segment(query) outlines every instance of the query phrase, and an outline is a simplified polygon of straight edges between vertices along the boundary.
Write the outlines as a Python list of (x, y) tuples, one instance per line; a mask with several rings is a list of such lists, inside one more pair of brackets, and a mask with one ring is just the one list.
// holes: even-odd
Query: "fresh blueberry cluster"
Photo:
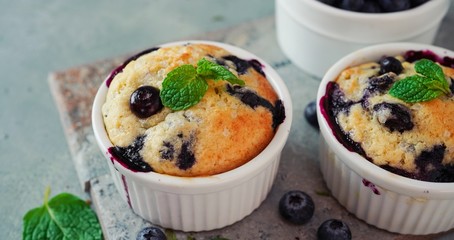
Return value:
[[(314, 214), (315, 209), (315, 205), (313, 200), (311, 196), (304, 192), (299, 190), (292, 190), (285, 193), (281, 198), (279, 202), (279, 212), (282, 217), (286, 220), (294, 224), (300, 225), (309, 222)], [(352, 235), (350, 230), (347, 224), (340, 220), (336, 219), (329, 219), (322, 223), (319, 227), (317, 231), (317, 240), (330, 240), (334, 239), (339, 240), (347, 240), (352, 239)]]
[(414, 8), (429, 1), (430, 0), (317, 0), (334, 7), (350, 11), (369, 13), (382, 13), (395, 12), (402, 11)]

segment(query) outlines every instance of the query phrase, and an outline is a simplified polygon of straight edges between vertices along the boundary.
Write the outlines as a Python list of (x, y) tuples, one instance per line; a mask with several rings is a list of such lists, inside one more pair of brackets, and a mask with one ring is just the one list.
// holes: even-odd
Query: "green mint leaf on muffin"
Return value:
[(166, 106), (174, 110), (183, 110), (188, 108), (198, 103), (202, 98), (208, 89), (208, 85), (206, 81), (198, 75), (195, 67), (188, 64), (180, 66), (169, 72), (167, 76), (164, 80), (162, 84), (162, 89), (160, 93), (161, 100), (164, 106)]
[(220, 80), (224, 80), (227, 81), (232, 84), (237, 84), (243, 86), (244, 86), (245, 82), (239, 79), (232, 73), (229, 70), (222, 66), (207, 60), (204, 58), (200, 60), (199, 59), (197, 66), (197, 72), (199, 75), (205, 79), (211, 79), (216, 81)]
[(427, 59), (421, 59), (415, 63), (415, 70), (418, 74), (407, 77), (393, 84), (393, 85), (389, 92), (390, 95), (409, 103), (423, 102), (432, 100), (444, 94), (448, 95), (450, 92), (449, 86), (442, 69), (439, 65), (432, 61)]
[(174, 69), (168, 73), (162, 84), (162, 89), (160, 92), (160, 97), (164, 106), (176, 111), (186, 109), (198, 103), (203, 97), (208, 89), (208, 85), (207, 81), (211, 79), (215, 81), (224, 80), (232, 84), (244, 85), (244, 81), (240, 80), (231, 72), (222, 66), (204, 59), (198, 61), (197, 68), (189, 64), (182, 65)]
[(101, 228), (95, 213), (86, 202), (75, 196), (68, 193), (62, 193), (49, 200), (50, 188), (47, 188), (45, 194), (43, 206), (31, 210), (27, 212), (23, 219), (23, 240), (46, 239), (103, 239)]

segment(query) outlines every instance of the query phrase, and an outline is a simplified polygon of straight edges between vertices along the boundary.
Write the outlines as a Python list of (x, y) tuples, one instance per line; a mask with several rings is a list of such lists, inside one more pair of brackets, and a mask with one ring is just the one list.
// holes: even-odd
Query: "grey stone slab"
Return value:
[[(279, 169), (274, 186), (262, 205), (243, 220), (225, 228), (207, 232), (189, 233), (167, 230), (178, 239), (186, 239), (191, 236), (197, 239), (211, 239), (217, 235), (230, 239), (316, 239), (316, 230), (323, 221), (330, 218), (342, 219), (349, 225), (355, 239), (433, 239), (452, 236), (452, 232), (427, 236), (410, 236), (391, 233), (381, 230), (369, 225), (350, 214), (329, 194), (319, 170), (318, 155), (319, 133), (305, 121), (303, 112), (306, 105), (315, 98), (319, 80), (300, 70), (287, 59), (279, 49), (275, 35), (274, 17), (273, 16), (247, 23), (228, 29), (194, 36), (190, 36), (185, 39), (199, 39), (225, 42), (241, 47), (254, 53), (268, 62), (276, 69), (286, 83), (290, 91), (294, 106), (293, 126), (287, 143), (284, 148)], [(90, 125), (90, 117), (91, 103), (96, 89), (104, 77), (129, 54), (125, 56), (85, 65), (51, 74), (50, 85), (61, 116), (67, 139), (82, 186), (91, 186), (90, 194), (102, 226), (106, 239), (134, 239), (140, 229), (151, 224), (143, 220), (132, 212), (126, 203), (121, 200), (106, 167), (105, 162), (97, 148)], [(298, 226), (287, 223), (280, 218), (277, 206), (280, 198), (286, 191), (294, 189), (303, 190), (312, 196), (316, 205), (314, 217), (306, 225)], [(444, 34), (437, 41), (442, 44), (449, 39), (445, 33), (454, 30), (445, 25)]]
[(145, 227), (152, 225), (134, 214), (132, 210), (129, 207), (127, 203), (122, 200), (116, 188), (110, 175), (104, 175), (94, 178), (90, 183), (91, 185), (90, 192), (93, 204), (100, 220), (102, 226), (104, 237), (107, 239), (134, 239), (138, 232)]

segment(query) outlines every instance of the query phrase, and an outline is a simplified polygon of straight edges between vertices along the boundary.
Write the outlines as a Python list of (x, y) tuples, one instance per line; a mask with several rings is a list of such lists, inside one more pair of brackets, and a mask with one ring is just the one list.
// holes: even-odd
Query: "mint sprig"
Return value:
[(163, 105), (175, 111), (186, 109), (198, 103), (203, 97), (208, 89), (208, 85), (207, 81), (211, 79), (215, 81), (224, 80), (232, 84), (237, 84), (242, 86), (245, 84), (243, 80), (239, 79), (226, 68), (203, 58), (204, 59), (199, 60), (196, 67), (189, 64), (182, 65), (174, 69), (168, 73), (162, 84), (162, 88), (160, 92), (160, 97)]
[(232, 84), (244, 85), (244, 81), (243, 81), (239, 79), (232, 73), (229, 70), (222, 66), (213, 62), (209, 61), (204, 58), (200, 60), (199, 60), (197, 64), (197, 74), (203, 78), (207, 80), (207, 79), (211, 79), (216, 81), (220, 80), (224, 80), (227, 81)]
[(411, 103), (429, 101), (439, 97), (444, 94), (448, 95), (450, 92), (449, 86), (442, 69), (439, 65), (432, 61), (427, 59), (421, 59), (415, 63), (415, 70), (418, 74), (407, 77), (393, 84), (388, 93), (392, 96), (398, 98), (406, 102)]
[(45, 194), (44, 203), (41, 207), (35, 208), (26, 213), (23, 219), (23, 240), (48, 239), (53, 239), (57, 240), (64, 239), (80, 239), (95, 240), (103, 238), (101, 228), (95, 213), (86, 202), (75, 196), (68, 193), (62, 193), (49, 200), (50, 188), (47, 188)]

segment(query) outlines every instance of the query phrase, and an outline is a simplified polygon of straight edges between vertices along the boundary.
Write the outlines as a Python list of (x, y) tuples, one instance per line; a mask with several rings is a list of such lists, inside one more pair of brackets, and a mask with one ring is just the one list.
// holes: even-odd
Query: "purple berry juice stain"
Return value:
[(106, 153), (107, 156), (108, 154), (110, 161), (111, 159), (111, 163), (114, 164), (115, 159), (113, 155), (112, 154), (109, 149), (111, 148), (109, 148)]
[(129, 192), (125, 177), (124, 175), (121, 175), (121, 177), (124, 188), (127, 201), (128, 204), (131, 209), (132, 209), (131, 201), (130, 199)]
[[(347, 149), (352, 152), (356, 152), (364, 157), (369, 160), (371, 160), (365, 153), (360, 143), (354, 141), (346, 134), (342, 130), (337, 124), (336, 119), (337, 113), (344, 111), (348, 111), (349, 107), (354, 104), (351, 102), (342, 102), (335, 99), (332, 96), (337, 87), (337, 84), (333, 82), (328, 82), (326, 89), (326, 94), (321, 98), (319, 103), (320, 111), (322, 115), (326, 120), (334, 135), (338, 141), (340, 143)], [(334, 102), (337, 101), (338, 103)]]
[(154, 170), (152, 168), (149, 164), (145, 162), (140, 154), (144, 144), (145, 134), (137, 137), (131, 145), (124, 147), (114, 146), (109, 148), (108, 151), (112, 159), (119, 163), (124, 167), (134, 172), (149, 172)]
[(446, 56), (442, 57), (429, 50), (424, 50), (416, 51), (410, 50), (412, 51), (407, 51), (404, 55), (405, 60), (409, 62), (413, 62), (424, 58), (427, 59), (431, 60), (445, 66), (449, 67), (454, 68), (454, 58)]
[(365, 179), (362, 180), (363, 185), (371, 189), (374, 194), (379, 195), (380, 195), (380, 193), (376, 186), (371, 182)]

